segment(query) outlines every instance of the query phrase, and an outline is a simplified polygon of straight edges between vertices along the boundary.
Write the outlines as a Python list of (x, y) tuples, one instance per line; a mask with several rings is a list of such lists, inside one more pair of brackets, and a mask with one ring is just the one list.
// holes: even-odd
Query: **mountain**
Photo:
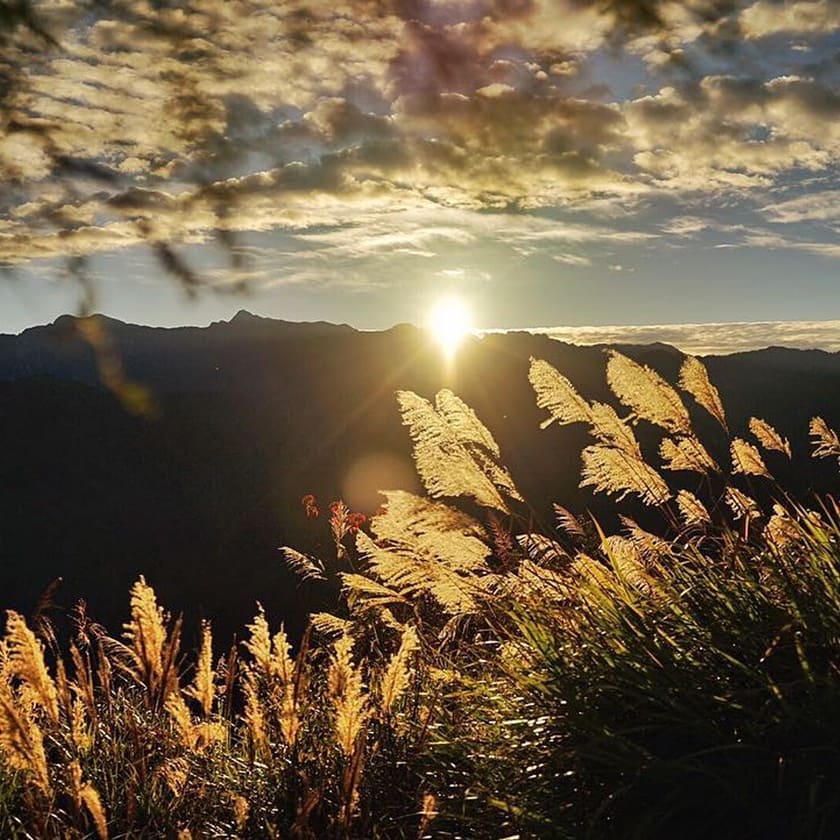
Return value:
[[(361, 332), (344, 325), (288, 323), (240, 312), (234, 319), (202, 328), (165, 329), (136, 326), (99, 316), (84, 324), (68, 316), (16, 336), (0, 336), (0, 429), (5, 445), (0, 464), (0, 585), (4, 607), (30, 612), (48, 583), (62, 576), (56, 599), (62, 611), (84, 597), (92, 615), (116, 633), (125, 617), (129, 585), (142, 573), (156, 587), (162, 602), (194, 628), (200, 617), (211, 617), (220, 637), (230, 637), (253, 616), (257, 600), (297, 633), (308, 610), (328, 605), (320, 590), (301, 584), (284, 569), (277, 547), (287, 544), (316, 554), (330, 551), (329, 531), (324, 518), (307, 519), (300, 497), (313, 492), (324, 510), (337, 497), (370, 514), (379, 503), (379, 487), (419, 489), (411, 464), (409, 439), (400, 421), (393, 392), (406, 388), (427, 396), (449, 386), (474, 408), (499, 441), (505, 461), (540, 519), (551, 522), (551, 501), (606, 517), (611, 506), (577, 488), (584, 433), (575, 428), (539, 430), (541, 416), (527, 378), (529, 357), (547, 358), (588, 397), (608, 401), (603, 348), (579, 347), (529, 333), (494, 334), (466, 342), (450, 372), (424, 332), (405, 324), (383, 332)], [(789, 438), (798, 456), (791, 465), (772, 461), (781, 484), (804, 496), (813, 490), (838, 492), (836, 465), (809, 459), (808, 421), (815, 413), (840, 428), (840, 354), (774, 348), (706, 359), (711, 378), (719, 386), (734, 433), (745, 435), (749, 416), (763, 416)], [(675, 381), (682, 354), (659, 344), (618, 348)], [(698, 409), (697, 426), (720, 457), (727, 443)]]

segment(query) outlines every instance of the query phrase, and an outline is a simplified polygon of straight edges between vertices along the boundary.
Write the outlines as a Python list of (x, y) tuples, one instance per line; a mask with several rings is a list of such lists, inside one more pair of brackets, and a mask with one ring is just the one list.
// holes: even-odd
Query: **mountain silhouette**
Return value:
[[(604, 347), (579, 347), (520, 331), (467, 340), (450, 371), (425, 332), (405, 324), (380, 333), (323, 323), (291, 323), (242, 313), (205, 328), (151, 328), (96, 316), (86, 326), (68, 315), (15, 336), (0, 336), (0, 429), (5, 445), (0, 465), (0, 588), (5, 606), (29, 613), (50, 581), (62, 577), (56, 600), (59, 613), (84, 597), (91, 615), (116, 633), (126, 616), (129, 585), (142, 573), (157, 590), (161, 601), (194, 629), (202, 617), (211, 618), (219, 638), (231, 638), (253, 616), (257, 600), (296, 635), (310, 610), (328, 607), (328, 596), (286, 572), (278, 547), (286, 544), (317, 555), (331, 551), (325, 518), (308, 519), (300, 499), (312, 492), (325, 512), (330, 500), (341, 498), (368, 515), (380, 504), (376, 489), (420, 489), (412, 468), (410, 442), (397, 411), (394, 391), (407, 388), (427, 397), (448, 386), (471, 405), (499, 442), (504, 460), (538, 517), (550, 524), (552, 501), (608, 518), (611, 504), (578, 489), (580, 453), (588, 438), (578, 427), (539, 429), (541, 419), (527, 375), (530, 357), (546, 358), (588, 398), (613, 401), (606, 385)], [(840, 354), (774, 348), (704, 360), (725, 404), (733, 433), (746, 436), (749, 416), (764, 417), (792, 441), (795, 460), (771, 464), (782, 485), (798, 495), (838, 491), (837, 464), (811, 460), (807, 421), (816, 414), (840, 428)], [(683, 356), (671, 346), (658, 344), (617, 348), (675, 381)], [(726, 442), (711, 419), (692, 409), (700, 434), (718, 457), (725, 457)], [(143, 403), (126, 401), (107, 366), (117, 364), (119, 380), (144, 393)], [(641, 441), (649, 446), (654, 438), (642, 430)]]

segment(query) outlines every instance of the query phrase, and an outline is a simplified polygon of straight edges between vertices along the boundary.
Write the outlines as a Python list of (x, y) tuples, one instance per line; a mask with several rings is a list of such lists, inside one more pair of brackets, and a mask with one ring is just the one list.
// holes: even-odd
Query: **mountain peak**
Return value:
[(254, 321), (263, 321), (270, 320), (262, 316), (256, 315), (248, 310), (243, 308), (236, 313), (231, 320), (231, 323), (240, 323)]

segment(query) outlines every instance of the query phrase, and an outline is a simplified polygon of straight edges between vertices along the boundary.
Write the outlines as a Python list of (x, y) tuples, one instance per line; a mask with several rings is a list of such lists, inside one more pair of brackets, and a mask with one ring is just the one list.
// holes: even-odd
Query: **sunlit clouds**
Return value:
[(554, 338), (570, 343), (584, 345), (609, 344), (647, 344), (658, 342), (669, 344), (690, 355), (716, 355), (750, 351), (773, 346), (801, 349), (818, 349), (829, 352), (840, 352), (840, 320), (828, 321), (794, 322), (718, 323), (632, 326), (618, 326), (536, 329), (532, 332), (547, 334)]
[[(756, 250), (784, 251), (808, 266), (816, 308), (839, 303), (824, 277), (836, 269), (836, 173), (840, 155), (840, 73), (835, 58), (840, 36), (840, 10), (829, 0), (791, 2), (530, 0), (291, 2), (199, 0), (171, 5), (122, 0), (83, 15), (72, 2), (44, 2), (40, 12), (61, 47), (5, 46), (1, 71), (11, 79), (0, 140), (0, 172), (8, 187), (0, 198), (0, 263), (38, 274), (52, 261), (122, 254), (146, 266), (125, 279), (161, 277), (174, 266), (185, 280), (226, 288), (330, 288), (346, 295), (412, 286), (403, 309), (388, 303), (389, 321), (405, 319), (426, 278), (457, 263), (490, 275), (492, 297), (521, 324), (536, 321), (538, 299), (578, 293), (568, 284), (595, 283), (594, 294), (617, 309), (558, 307), (580, 321), (618, 321), (623, 291), (603, 293), (619, 276), (644, 296), (664, 287), (676, 270), (703, 276), (699, 263), (713, 257), (735, 274), (743, 268), (734, 253), (750, 255), (757, 273), (779, 271)], [(527, 301), (532, 314), (503, 305), (506, 296)], [(786, 318), (784, 299), (778, 299), (774, 317)], [(718, 304), (697, 319), (721, 317)]]

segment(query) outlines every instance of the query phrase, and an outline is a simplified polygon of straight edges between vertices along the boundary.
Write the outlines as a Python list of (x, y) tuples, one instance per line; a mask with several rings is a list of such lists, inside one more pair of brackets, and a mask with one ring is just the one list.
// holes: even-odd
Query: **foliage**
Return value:
[[(179, 622), (166, 615), (143, 578), (131, 591), (131, 617), (121, 638), (110, 637), (79, 609), (74, 637), (62, 653), (42, 615), (30, 623), (10, 612), (0, 650), (0, 827), (4, 836), (585, 837), (835, 837), (840, 826), (840, 509), (830, 497), (810, 505), (790, 499), (772, 478), (774, 459), (790, 457), (790, 443), (763, 419), (749, 420), (755, 444), (730, 432), (719, 396), (698, 359), (686, 359), (678, 385), (715, 419), (726, 445), (701, 443), (681, 395), (656, 372), (611, 353), (607, 378), (627, 417), (610, 405), (588, 401), (547, 362), (533, 360), (530, 379), (551, 423), (586, 423), (593, 441), (582, 453), (582, 485), (647, 506), (643, 524), (624, 513), (614, 535), (558, 505), (556, 529), (539, 533), (488, 429), (449, 391), (431, 402), (403, 392), (399, 399), (431, 500), (392, 490), (369, 526), (341, 502), (332, 503), (327, 523), (336, 547), (334, 558), (312, 558), (287, 548), (283, 558), (311, 585), (340, 588), (336, 614), (316, 614), (297, 650), (259, 608), (245, 641), (218, 659), (207, 623), (192, 668), (183, 667)], [(819, 417), (810, 424), (817, 458), (837, 456), (836, 433)], [(314, 496), (301, 499), (313, 521), (321, 514)], [(709, 452), (729, 452), (731, 464), (719, 463)]]

